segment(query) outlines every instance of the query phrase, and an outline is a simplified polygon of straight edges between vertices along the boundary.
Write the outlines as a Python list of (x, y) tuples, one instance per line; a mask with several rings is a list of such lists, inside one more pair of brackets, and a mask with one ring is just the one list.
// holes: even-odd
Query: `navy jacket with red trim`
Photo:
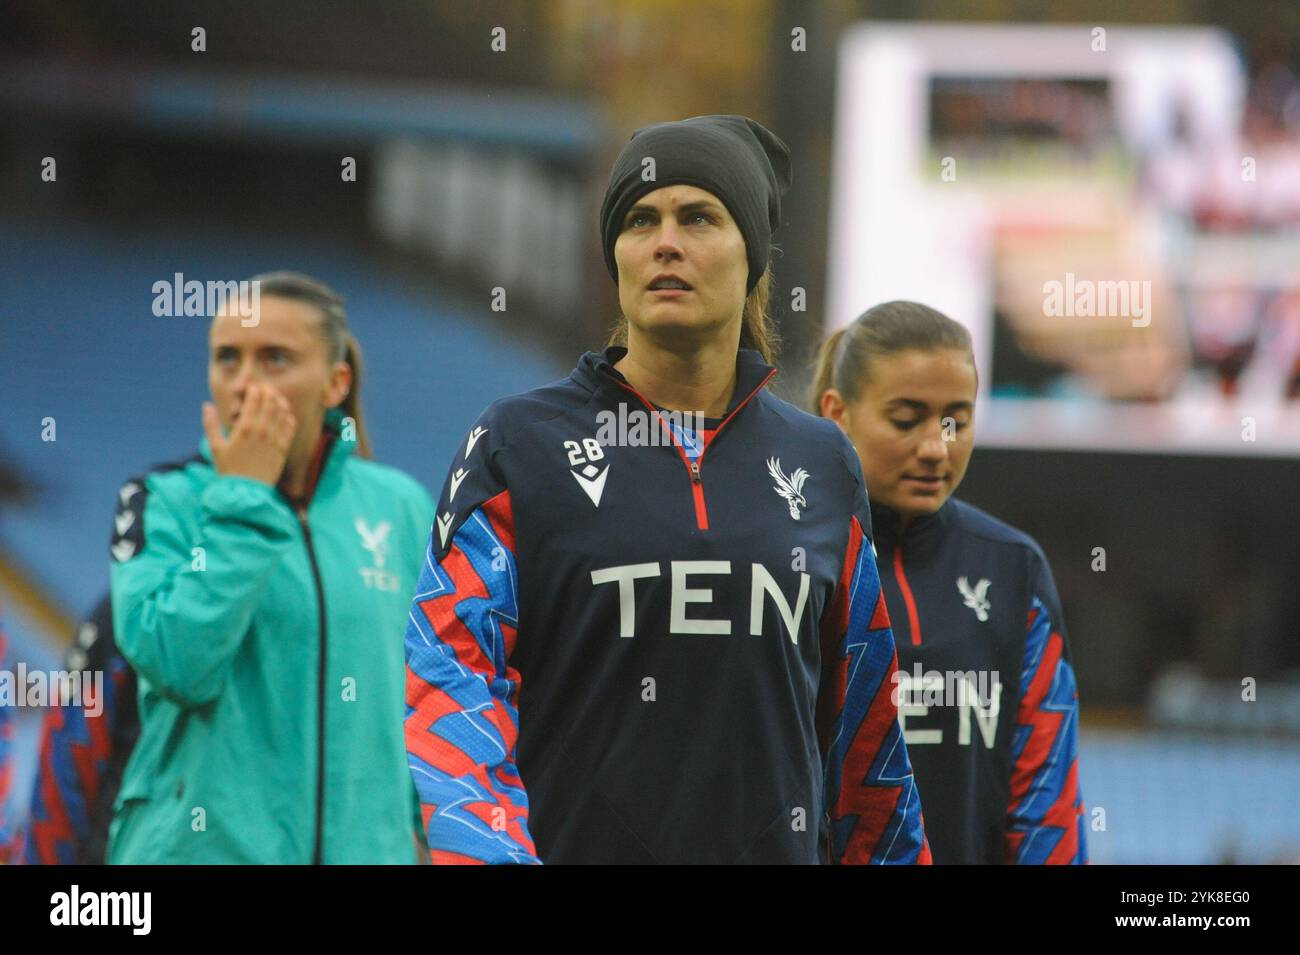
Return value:
[(929, 862), (919, 802), (892, 698), (895, 648), (872, 554), (868, 505), (856, 455), (836, 426), (801, 412), (763, 388), (774, 372), (755, 351), (740, 350), (732, 405), (720, 421), (666, 421), (613, 368), (623, 349), (587, 353), (568, 379), (490, 405), (470, 431), (445, 483), (407, 634), (407, 750), (434, 862)]
[(926, 828), (936, 863), (1084, 864), (1087, 860), (1084, 818), (1078, 778), (1078, 695), (1059, 598), (1047, 559), (1034, 539), (969, 504), (951, 497), (935, 514), (914, 520), (901, 533), (898, 513), (877, 503), (871, 505), (883, 590), (897, 636), (900, 669), (899, 706), (906, 741), (926, 810)]
[(105, 864), (108, 833), (125, 766), (139, 736), (136, 677), (117, 648), (113, 630), (111, 602), (106, 594), (78, 629), (73, 645), (65, 660), (66, 670), (104, 673), (102, 698), (83, 701), (82, 706), (49, 707), (43, 723), (39, 760), (22, 856), (27, 864)]

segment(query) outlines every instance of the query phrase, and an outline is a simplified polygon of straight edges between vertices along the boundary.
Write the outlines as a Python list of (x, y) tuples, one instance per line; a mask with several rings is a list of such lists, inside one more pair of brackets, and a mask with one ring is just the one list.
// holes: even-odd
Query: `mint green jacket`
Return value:
[(111, 594), (116, 641), (138, 676), (140, 736), (125, 771), (108, 840), (110, 863), (416, 863), (419, 807), (406, 763), (403, 634), (435, 510), (427, 491), (404, 473), (354, 456), (355, 442), (338, 437), (339, 413), (332, 410), (325, 425), (332, 442), (304, 515), (277, 490), (256, 480), (216, 474), (206, 438), (200, 456), (127, 483), (121, 490), (112, 549)]

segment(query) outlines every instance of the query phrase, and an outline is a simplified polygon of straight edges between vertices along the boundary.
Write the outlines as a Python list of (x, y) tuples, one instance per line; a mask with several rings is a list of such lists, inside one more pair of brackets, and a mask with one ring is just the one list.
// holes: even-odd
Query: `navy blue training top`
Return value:
[(1078, 697), (1057, 590), (1045, 555), (1034, 539), (971, 505), (951, 497), (935, 514), (912, 520), (901, 533), (898, 513), (877, 503), (871, 506), (880, 577), (896, 635), (900, 672), (900, 719), (926, 812), (925, 824), (935, 863), (1086, 863), (1086, 842), (1077, 766)]
[(717, 422), (666, 420), (614, 367), (625, 348), (586, 353), (567, 379), (493, 403), (470, 429), (446, 479), (407, 633), (407, 745), (434, 862), (928, 862), (917, 796), (892, 697), (895, 648), (872, 554), (866, 493), (853, 448), (833, 424), (808, 415), (764, 389), (774, 372), (755, 351), (739, 350), (735, 396)]

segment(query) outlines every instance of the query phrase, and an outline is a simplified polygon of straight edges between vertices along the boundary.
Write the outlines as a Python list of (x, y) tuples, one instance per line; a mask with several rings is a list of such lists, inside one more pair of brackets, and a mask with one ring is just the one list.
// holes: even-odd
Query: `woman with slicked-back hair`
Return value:
[(180, 464), (157, 468), (121, 488), (112, 547), (111, 604), (117, 646), (137, 675), (140, 731), (117, 797), (108, 853), (111, 863), (411, 863), (419, 860), (417, 810), (402, 739), (403, 662), (399, 632), (432, 520), (432, 500), (405, 474), (373, 462), (360, 411), (360, 354), (340, 298), (322, 283), (295, 273), (257, 275), (252, 316), (224, 306), (211, 320), (208, 372), (212, 401), (204, 404), (202, 453)]
[(915, 302), (896, 301), (879, 304), (830, 336), (820, 352), (813, 395), (815, 409), (841, 427), (858, 450), (869, 493), (880, 577), (898, 641), (900, 711), (925, 813), (935, 863), (1085, 863), (1085, 829), (1077, 773), (1078, 702), (1065, 627), (1054, 579), (1044, 553), (1031, 537), (952, 495), (966, 472), (973, 446), (977, 377), (970, 336), (963, 326), (934, 309)]

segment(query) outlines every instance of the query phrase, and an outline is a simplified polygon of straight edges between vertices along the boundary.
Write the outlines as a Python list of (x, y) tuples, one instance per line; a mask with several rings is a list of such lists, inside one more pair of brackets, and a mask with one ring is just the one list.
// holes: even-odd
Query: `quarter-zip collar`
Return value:
[(901, 513), (873, 500), (870, 505), (873, 535), (878, 554), (882, 557), (889, 555), (902, 544), (909, 565), (927, 560), (942, 547), (945, 532), (955, 517), (954, 499), (950, 495), (939, 510), (932, 514), (914, 518), (902, 529)]
[[(758, 393), (775, 374), (775, 369), (763, 361), (760, 354), (750, 349), (739, 349), (737, 359), (737, 384), (726, 411), (720, 421), (705, 428), (703, 434), (694, 437), (689, 454), (681, 439), (666, 422), (662, 426), (669, 431), (672, 448), (680, 458), (689, 480), (694, 509), (695, 527), (698, 532), (708, 532), (710, 528), (704, 485), (703, 468), (709, 449), (728, 424)], [(594, 394), (601, 394), (611, 405), (632, 395), (653, 415), (659, 411), (644, 395), (640, 394), (614, 366), (628, 351), (624, 346), (609, 346), (603, 353), (589, 352), (582, 357), (572, 376), (575, 381)]]
[(917, 570), (924, 567), (942, 549), (945, 530), (955, 516), (951, 495), (935, 513), (911, 519), (904, 530), (901, 515), (898, 511), (876, 502), (870, 504), (871, 518), (878, 563), (883, 581), (891, 571), (903, 603), (904, 615), (895, 615), (896, 639), (902, 641), (902, 621), (905, 614), (908, 641), (917, 647), (923, 643), (923, 622), (908, 578), (908, 569)]
[[(625, 377), (613, 366), (627, 354), (626, 346), (610, 346), (600, 352), (590, 350), (582, 356), (571, 377), (589, 391), (595, 392), (608, 385), (611, 379), (621, 386), (615, 394), (617, 400), (622, 400), (631, 386)], [(724, 421), (757, 390), (767, 383), (777, 370), (764, 361), (760, 353), (755, 350), (742, 348), (737, 352), (736, 375), (736, 386), (728, 406), (722, 417)]]

